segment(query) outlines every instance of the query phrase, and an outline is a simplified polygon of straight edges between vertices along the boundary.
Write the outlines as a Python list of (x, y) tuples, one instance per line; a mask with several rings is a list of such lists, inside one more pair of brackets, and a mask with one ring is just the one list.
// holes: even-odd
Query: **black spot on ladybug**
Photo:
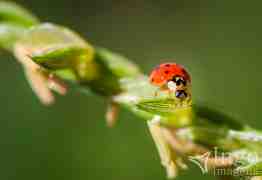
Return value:
[(181, 85), (182, 81), (183, 80), (178, 79), (180, 80), (176, 81), (176, 85), (178, 86)]
[(172, 79), (172, 81), (176, 83), (177, 86), (180, 86), (182, 83), (185, 87), (186, 86), (186, 82), (183, 78), (176, 76), (175, 75)]
[(163, 73), (168, 74), (169, 74), (169, 71), (167, 70)]
[(152, 78), (151, 81), (154, 82), (154, 78)]
[(169, 67), (170, 67), (170, 64), (167, 64), (164, 66)]

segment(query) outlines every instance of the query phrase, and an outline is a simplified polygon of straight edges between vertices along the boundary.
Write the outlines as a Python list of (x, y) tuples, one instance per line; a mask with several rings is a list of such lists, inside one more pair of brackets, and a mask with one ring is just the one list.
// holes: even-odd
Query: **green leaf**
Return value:
[(185, 102), (181, 102), (179, 99), (170, 97), (164, 97), (166, 98), (160, 97), (162, 98), (144, 99), (142, 100), (137, 103), (136, 106), (139, 110), (145, 111), (152, 114), (161, 116), (160, 120), (162, 124), (178, 127), (180, 127), (187, 126), (192, 124), (193, 115), (192, 108), (190, 104), (190, 103)]
[(35, 26), (26, 32), (22, 38), (16, 43), (20, 48), (22, 47), (27, 52), (27, 56), (31, 57), (34, 61), (49, 70), (57, 70), (63, 68), (68, 68), (72, 69), (76, 68), (79, 64), (88, 62), (93, 61), (94, 55), (94, 51), (93, 47), (84, 40), (76, 33), (64, 27), (47, 23), (46, 23)]
[(73, 61), (75, 60), (80, 56), (85, 55), (86, 51), (87, 53), (89, 49), (88, 48), (84, 48), (80, 46), (79, 47), (75, 46), (65, 46), (61, 47), (54, 47), (49, 49), (45, 49), (33, 52), (30, 58), (35, 62), (48, 69), (52, 69), (56, 70), (61, 69), (73, 67), (73, 66), (75, 62)]
[(53, 71), (53, 73), (64, 80), (71, 81), (71, 82), (75, 82), (77, 81), (77, 77), (73, 70), (69, 68), (70, 69), (64, 68), (66, 69), (61, 69)]
[(27, 27), (38, 24), (39, 23), (38, 19), (25, 9), (22, 7), (13, 2), (0, 1), (0, 21), (8, 22)]
[(21, 26), (15, 24), (9, 23), (0, 23), (0, 46), (5, 49), (11, 51), (13, 49), (14, 45), (18, 39), (22, 36), (25, 31), (25, 28)]
[(174, 98), (159, 98), (157, 97), (153, 99), (149, 99), (141, 100), (137, 105), (137, 107), (142, 110), (153, 113), (153, 114), (157, 114), (165, 116), (169, 116), (174, 114), (176, 111), (179, 102)]
[[(123, 62), (122, 60), (118, 60), (114, 58), (109, 60), (104, 56), (97, 58), (94, 48), (84, 40), (76, 33), (64, 27), (52, 24), (46, 23), (35, 26), (25, 33), (25, 34), (16, 44), (18, 48), (23, 49), (26, 55), (30, 57), (37, 63), (47, 70), (58, 75), (63, 79), (75, 79), (84, 86), (89, 85), (94, 92), (105, 95), (110, 95), (119, 93), (121, 90), (119, 82), (119, 77), (114, 73), (117, 66), (112, 66), (107, 63), (109, 61)], [(64, 69), (68, 71), (58, 71)]]
[(45, 23), (35, 26), (26, 32), (19, 42), (19, 44), (30, 49), (32, 52), (32, 54), (42, 54), (38, 52), (48, 50), (61, 48), (66, 47), (72, 47), (77, 46), (75, 47), (89, 48), (92, 53), (93, 53), (93, 49), (91, 45), (90, 45), (81, 37), (76, 33), (65, 27), (52, 24), (48, 23)]

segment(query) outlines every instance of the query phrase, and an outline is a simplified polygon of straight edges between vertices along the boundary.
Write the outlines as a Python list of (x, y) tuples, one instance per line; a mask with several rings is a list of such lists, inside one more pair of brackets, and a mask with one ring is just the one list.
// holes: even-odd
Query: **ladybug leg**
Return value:
[(154, 97), (160, 96), (159, 95), (159, 91), (157, 89), (154, 93)]
[(170, 90), (168, 90), (168, 93), (169, 97), (172, 97), (173, 92)]
[(155, 91), (154, 96), (154, 97), (159, 96), (159, 91), (162, 91), (167, 92), (165, 91), (169, 92), (169, 90), (167, 86), (165, 85), (162, 86), (161, 85), (157, 91)]

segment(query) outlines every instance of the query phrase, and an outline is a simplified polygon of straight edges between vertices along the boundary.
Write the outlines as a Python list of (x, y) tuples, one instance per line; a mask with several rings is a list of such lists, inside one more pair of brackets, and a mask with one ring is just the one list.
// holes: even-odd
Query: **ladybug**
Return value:
[(176, 97), (182, 99), (188, 97), (190, 94), (191, 77), (184, 67), (178, 64), (174, 63), (165, 63), (161, 64), (155, 68), (153, 70), (150, 75), (149, 79), (151, 84), (160, 87), (161, 90), (167, 90), (171, 93), (174, 92)]

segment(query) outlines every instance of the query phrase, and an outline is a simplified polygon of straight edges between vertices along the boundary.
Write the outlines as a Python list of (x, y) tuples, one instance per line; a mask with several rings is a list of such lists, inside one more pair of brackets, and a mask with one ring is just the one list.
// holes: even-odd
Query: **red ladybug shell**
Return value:
[(190, 82), (191, 80), (189, 73), (185, 70), (182, 66), (175, 63), (164, 63), (160, 65), (153, 70), (150, 75), (150, 81), (153, 85), (160, 86), (164, 85), (165, 84), (175, 76), (177, 76), (181, 77), (185, 80)]

